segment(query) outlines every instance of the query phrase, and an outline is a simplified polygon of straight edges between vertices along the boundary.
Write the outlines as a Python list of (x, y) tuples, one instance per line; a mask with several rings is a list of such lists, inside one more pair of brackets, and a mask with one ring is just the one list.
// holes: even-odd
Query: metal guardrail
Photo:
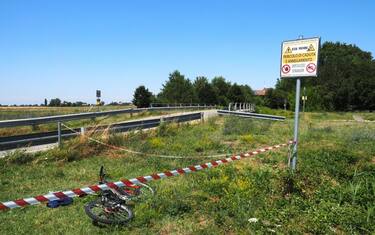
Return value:
[(281, 116), (271, 115), (265, 114), (261, 114), (245, 112), (241, 112), (222, 110), (218, 110), (218, 114), (221, 115), (231, 115), (235, 116), (248, 118), (263, 119), (269, 120), (284, 121), (285, 119), (285, 117)]
[(255, 104), (251, 103), (240, 103), (234, 102), (236, 103), (230, 102), (232, 103), (229, 103), (228, 107), (228, 111), (242, 111), (255, 112)]
[(96, 112), (81, 113), (73, 114), (61, 115), (41, 117), (34, 118), (20, 119), (8, 120), (0, 121), (0, 128), (11, 127), (32, 125), (36, 125), (48, 123), (53, 122), (61, 122), (82, 119), (86, 119), (98, 117), (103, 116), (123, 114), (130, 114), (143, 112), (148, 111), (164, 111), (168, 110), (191, 109), (208, 109), (215, 108), (215, 106), (203, 106), (197, 105), (199, 106), (187, 106), (155, 107), (147, 108), (125, 109), (108, 111)]
[[(196, 113), (186, 114), (180, 115), (163, 117), (159, 118), (149, 119), (134, 121), (130, 121), (112, 124), (109, 129), (112, 132), (125, 132), (138, 129), (146, 129), (155, 127), (159, 126), (161, 122), (186, 122), (201, 119), (202, 115), (201, 111)], [(11, 136), (4, 137), (0, 137), (0, 150), (7, 150), (22, 147), (39, 145), (46, 144), (56, 143), (58, 140), (58, 131), (51, 131), (47, 132), (43, 132), (30, 134)], [(65, 139), (74, 137), (80, 135), (82, 130), (81, 128), (75, 128), (72, 130), (64, 129), (66, 130), (61, 130), (61, 137)], [(104, 126), (93, 127), (89, 127), (85, 128), (85, 131), (102, 131), (108, 128), (108, 125), (102, 125)]]

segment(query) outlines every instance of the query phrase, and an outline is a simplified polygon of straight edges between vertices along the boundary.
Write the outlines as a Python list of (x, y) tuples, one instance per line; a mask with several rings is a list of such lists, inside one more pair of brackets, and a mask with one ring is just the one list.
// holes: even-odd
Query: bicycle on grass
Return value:
[[(105, 189), (100, 192), (97, 199), (85, 205), (85, 211), (88, 216), (92, 219), (93, 223), (97, 225), (101, 223), (105, 224), (114, 225), (122, 225), (126, 223), (133, 218), (133, 214), (132, 210), (129, 205), (131, 201), (154, 195), (154, 190), (146, 184), (140, 183), (136, 185)], [(104, 184), (109, 182), (106, 179), (106, 174), (102, 165), (99, 174), (99, 184)]]

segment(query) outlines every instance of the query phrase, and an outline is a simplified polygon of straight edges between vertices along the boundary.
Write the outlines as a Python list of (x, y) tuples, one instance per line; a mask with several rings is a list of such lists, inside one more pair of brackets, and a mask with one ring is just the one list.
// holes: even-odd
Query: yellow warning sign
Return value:
[(292, 51), (290, 47), (288, 47), (285, 52), (285, 54), (289, 54), (293, 52)]
[(311, 43), (307, 51), (315, 51), (314, 47)]
[(282, 50), (280, 72), (280, 77), (306, 77), (317, 76), (318, 64), (318, 54), (319, 50), (320, 38), (310, 38), (306, 39), (302, 39), (289, 41), (284, 41), (282, 44)]

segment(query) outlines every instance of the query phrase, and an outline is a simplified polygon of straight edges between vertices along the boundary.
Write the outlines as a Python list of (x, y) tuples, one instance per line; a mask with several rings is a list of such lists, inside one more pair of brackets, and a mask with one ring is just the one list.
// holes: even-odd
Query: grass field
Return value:
[[(171, 178), (151, 183), (158, 193), (151, 199), (134, 206), (135, 217), (126, 227), (95, 227), (84, 213), (83, 205), (96, 197), (90, 196), (75, 199), (72, 205), (56, 209), (50, 209), (44, 206), (32, 206), (0, 213), (0, 225), (2, 234), (193, 234), (249, 234), (268, 233), (303, 234), (307, 233), (322, 234), (374, 234), (375, 227), (375, 123), (345, 122), (336, 122), (336, 120), (347, 120), (353, 116), (349, 113), (305, 113), (301, 118), (298, 169), (294, 176), (287, 169), (287, 148), (281, 149), (213, 169), (188, 175)], [(1, 171), (0, 176), (0, 200), (5, 201), (55, 191), (74, 188), (97, 183), (97, 175), (100, 165), (104, 165), (112, 179), (128, 178), (206, 162), (212, 160), (204, 157), (211, 154), (236, 153), (285, 142), (291, 138), (293, 121), (278, 122), (219, 117), (197, 125), (164, 125), (153, 131), (109, 136), (105, 133), (94, 138), (100, 138), (111, 144), (151, 153), (187, 156), (199, 156), (192, 159), (168, 159), (135, 155), (101, 146), (82, 138), (66, 142), (61, 150), (56, 149), (34, 155), (17, 152), (0, 160)], [(374, 114), (365, 114), (367, 119), (374, 118)], [(249, 222), (249, 218), (257, 218), (258, 222)], [(292, 191), (288, 190), (292, 182), (294, 186)]]
[[(38, 117), (65, 114), (70, 114), (82, 112), (107, 111), (110, 110), (132, 108), (129, 106), (102, 106), (96, 107), (92, 106), (92, 108), (88, 107), (0, 107), (0, 121), (2, 117), (7, 120), (19, 118)], [(138, 113), (130, 115), (131, 114), (118, 114), (120, 115), (98, 117), (94, 119), (83, 119), (63, 122), (71, 127), (82, 127), (112, 124), (118, 122), (158, 115), (162, 115), (170, 113), (181, 112), (178, 110), (173, 110), (169, 111), (155, 111)], [(22, 126), (7, 128), (0, 128), (0, 136), (6, 136), (17, 135), (57, 130), (57, 123), (48, 123), (35, 126)]]
[(8, 107), (0, 107), (0, 120), (20, 119), (25, 118), (29, 118), (47, 116), (59, 115), (76, 113), (85, 112), (90, 112), (103, 111), (121, 109), (130, 108), (134, 106), (92, 106), (70, 107), (42, 107), (44, 106), (28, 107), (10, 106)]

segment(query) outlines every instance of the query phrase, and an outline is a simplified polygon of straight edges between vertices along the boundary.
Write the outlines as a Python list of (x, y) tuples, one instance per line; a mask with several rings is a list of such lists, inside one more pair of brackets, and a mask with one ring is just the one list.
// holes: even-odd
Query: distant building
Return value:
[(268, 90), (271, 88), (264, 88), (260, 90), (254, 90), (254, 94), (257, 96), (265, 96), (267, 91)]

